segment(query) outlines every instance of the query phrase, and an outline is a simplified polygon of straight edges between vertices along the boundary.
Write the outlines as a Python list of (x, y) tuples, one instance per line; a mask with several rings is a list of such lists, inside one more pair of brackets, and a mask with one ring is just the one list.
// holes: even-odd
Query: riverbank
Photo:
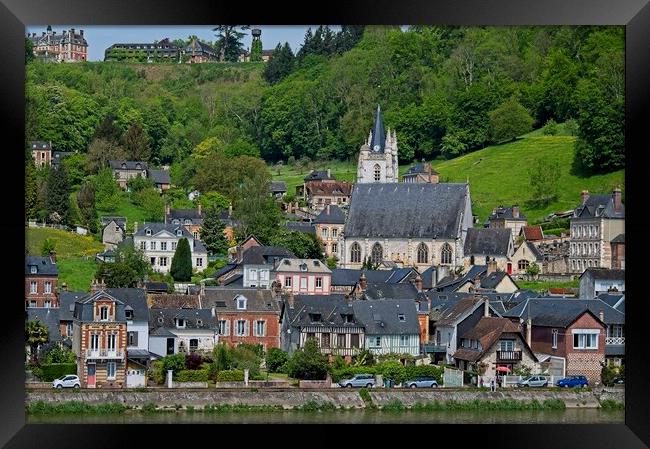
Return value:
[(215, 412), (261, 412), (291, 410), (311, 411), (318, 410), (350, 410), (361, 409), (393, 411), (414, 410), (432, 411), (457, 410), (523, 410), (596, 409), (601, 407), (601, 402), (608, 408), (621, 408), (624, 403), (624, 389), (617, 389), (596, 391), (505, 390), (495, 392), (476, 390), (409, 390), (385, 389), (369, 390), (330, 389), (314, 390), (276, 389), (272, 391), (250, 390), (170, 390), (149, 391), (105, 390), (88, 390), (64, 391), (38, 390), (27, 392), (26, 405), (29, 414), (97, 413), (148, 412), (177, 410)]

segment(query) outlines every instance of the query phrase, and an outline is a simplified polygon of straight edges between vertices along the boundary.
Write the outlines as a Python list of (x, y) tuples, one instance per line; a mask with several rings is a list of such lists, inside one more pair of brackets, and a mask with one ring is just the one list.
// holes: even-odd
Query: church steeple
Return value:
[(383, 152), (385, 145), (385, 140), (386, 138), (383, 121), (381, 113), (380, 105), (377, 106), (375, 121), (372, 132), (372, 137), (370, 147), (373, 152)]

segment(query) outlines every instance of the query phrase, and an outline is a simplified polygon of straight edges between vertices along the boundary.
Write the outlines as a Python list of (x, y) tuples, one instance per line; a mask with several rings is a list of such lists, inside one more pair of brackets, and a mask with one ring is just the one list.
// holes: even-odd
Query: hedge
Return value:
[(333, 382), (337, 382), (343, 379), (352, 377), (357, 374), (381, 374), (385, 379), (390, 378), (396, 382), (401, 383), (409, 379), (416, 377), (433, 377), (437, 380), (438, 384), (442, 384), (444, 367), (435, 365), (403, 366), (398, 362), (392, 361), (388, 361), (374, 366), (365, 366), (357, 367), (349, 366), (339, 369), (332, 370), (332, 378)]
[(244, 372), (241, 370), (223, 370), (218, 372), (217, 377), (217, 382), (235, 382), (244, 381)]
[(207, 382), (209, 379), (209, 371), (204, 369), (198, 370), (181, 370), (177, 372), (174, 376), (174, 380), (178, 382)]
[(61, 377), (65, 375), (77, 375), (77, 365), (74, 363), (56, 363), (54, 364), (44, 364), (37, 368), (34, 368), (33, 371), (34, 375), (38, 377), (41, 381), (46, 382), (50, 382)]

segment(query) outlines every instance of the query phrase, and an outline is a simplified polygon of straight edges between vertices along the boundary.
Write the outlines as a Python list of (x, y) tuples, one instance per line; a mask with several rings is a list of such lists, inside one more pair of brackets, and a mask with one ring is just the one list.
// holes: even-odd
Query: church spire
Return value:
[(370, 146), (371, 150), (375, 152), (383, 152), (385, 146), (385, 142), (386, 136), (385, 134), (383, 121), (381, 113), (380, 105), (377, 106), (375, 121), (372, 132), (372, 138)]

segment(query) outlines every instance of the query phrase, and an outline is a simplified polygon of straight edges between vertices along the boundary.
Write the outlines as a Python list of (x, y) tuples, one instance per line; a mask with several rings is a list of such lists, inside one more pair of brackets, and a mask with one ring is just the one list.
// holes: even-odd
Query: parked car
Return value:
[(586, 377), (582, 375), (577, 375), (575, 376), (570, 376), (560, 379), (556, 382), (556, 386), (568, 388), (569, 387), (588, 387), (588, 381)]
[(80, 381), (78, 375), (66, 375), (54, 380), (52, 384), (52, 388), (80, 388)]
[(544, 376), (529, 376), (524, 378), (517, 382), (518, 387), (548, 387), (548, 378)]
[(622, 376), (618, 376), (613, 379), (612, 382), (615, 385), (624, 385), (625, 383), (625, 377), (624, 375)]
[(411, 379), (404, 382), (403, 385), (406, 388), (435, 388), (439, 386), (435, 378), (431, 377), (417, 377), (412, 379)]
[(365, 387), (370, 388), (375, 386), (375, 376), (371, 374), (358, 374), (353, 377), (348, 379), (343, 379), (339, 381), (339, 386), (348, 388), (355, 387)]

